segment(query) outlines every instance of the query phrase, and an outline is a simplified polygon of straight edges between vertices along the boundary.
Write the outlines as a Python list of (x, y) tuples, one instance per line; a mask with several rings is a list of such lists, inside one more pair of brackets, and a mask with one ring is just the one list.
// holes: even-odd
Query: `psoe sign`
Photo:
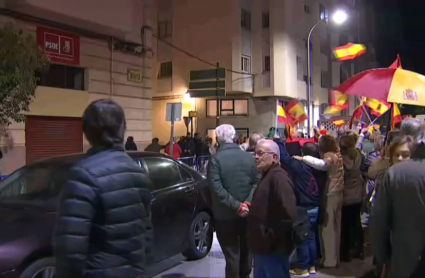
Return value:
[(53, 62), (75, 65), (80, 65), (80, 37), (77, 35), (43, 27), (37, 27), (37, 40), (38, 44), (42, 49), (46, 56)]

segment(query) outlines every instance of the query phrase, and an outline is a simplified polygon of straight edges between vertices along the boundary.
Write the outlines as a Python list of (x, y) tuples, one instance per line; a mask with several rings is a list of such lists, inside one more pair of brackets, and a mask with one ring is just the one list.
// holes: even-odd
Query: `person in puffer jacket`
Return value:
[(69, 177), (64, 186), (59, 205), (55, 230), (53, 236), (53, 248), (56, 261), (56, 278), (132, 278), (145, 277), (145, 266), (152, 258), (153, 229), (151, 220), (150, 205), (152, 196), (149, 190), (149, 181), (142, 170), (124, 150), (124, 136), (126, 125), (124, 111), (118, 104), (111, 100), (98, 100), (91, 103), (86, 109), (83, 116), (83, 132), (91, 147), (85, 158), (80, 161), (69, 170)]

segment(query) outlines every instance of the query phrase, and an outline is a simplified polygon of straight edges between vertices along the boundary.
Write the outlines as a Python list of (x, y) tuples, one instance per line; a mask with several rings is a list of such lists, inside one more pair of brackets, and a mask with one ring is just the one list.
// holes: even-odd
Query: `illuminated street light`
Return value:
[(187, 99), (191, 99), (191, 97), (190, 92), (189, 94), (188, 92), (184, 94), (184, 98)]
[(333, 13), (332, 17), (332, 21), (337, 24), (341, 24), (345, 22), (348, 18), (348, 14), (345, 11), (341, 10), (337, 10), (337, 11)]
[[(314, 121), (313, 113), (311, 113), (310, 109), (312, 94), (312, 86), (311, 77), (312, 73), (311, 52), (311, 36), (313, 32), (318, 25), (323, 22), (327, 22), (329, 20), (324, 12), (320, 20), (315, 23), (311, 28), (308, 34), (307, 41), (307, 94), (306, 98), (307, 102), (307, 115), (312, 118), (307, 119), (307, 131), (309, 136), (311, 128), (310, 120)], [(348, 19), (348, 15), (345, 11), (341, 10), (337, 10), (333, 12), (331, 18), (334, 23), (339, 25), (343, 23)]]

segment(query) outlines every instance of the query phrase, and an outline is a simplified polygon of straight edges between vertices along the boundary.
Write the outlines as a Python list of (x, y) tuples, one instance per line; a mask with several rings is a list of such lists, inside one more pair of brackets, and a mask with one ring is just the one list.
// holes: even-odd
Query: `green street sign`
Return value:
[(202, 81), (192, 82), (194, 81), (189, 82), (189, 90), (207, 89), (216, 88), (225, 88), (225, 81), (223, 80), (214, 81), (216, 80), (212, 81)]
[(223, 68), (219, 68), (217, 69), (200, 70), (192, 71), (190, 73), (190, 81), (208, 80), (211, 79), (225, 79), (226, 75), (226, 70)]
[(208, 90), (203, 90), (191, 91), (193, 90), (188, 91), (190, 95), (190, 97), (198, 98), (209, 97), (217, 97), (215, 96), (224, 97), (226, 94), (225, 89), (217, 89), (219, 90), (214, 89), (210, 89)]
[(199, 98), (206, 97), (218, 97), (226, 95), (225, 86), (226, 88), (225, 80), (226, 74), (226, 70), (223, 68), (217, 68), (219, 69), (198, 70), (194, 71), (190, 71), (190, 79), (188, 92), (191, 97)]

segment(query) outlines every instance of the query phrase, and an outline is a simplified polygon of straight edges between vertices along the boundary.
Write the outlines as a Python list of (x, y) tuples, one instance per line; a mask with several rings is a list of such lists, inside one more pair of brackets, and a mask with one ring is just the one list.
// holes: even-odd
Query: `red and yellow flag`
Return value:
[(378, 117), (382, 116), (383, 114), (389, 110), (391, 106), (387, 103), (383, 101), (380, 101), (375, 99), (367, 98), (365, 102), (363, 103), (371, 109), (371, 114), (372, 114)]
[(288, 119), (286, 115), (286, 113), (284, 109), (279, 101), (277, 101), (277, 118), (278, 122), (284, 123), (288, 123)]
[(349, 123), (350, 128), (352, 128), (353, 122), (356, 119), (360, 119), (362, 116), (364, 112), (363, 101), (354, 111), (352, 117), (350, 121), (350, 125)]
[(391, 128), (394, 129), (396, 124), (402, 122), (402, 116), (399, 108), (397, 104), (393, 104), (392, 113), (391, 124)]
[(294, 99), (288, 103), (285, 110), (292, 116), (295, 122), (296, 123), (304, 121), (308, 119), (308, 116), (305, 111), (304, 107), (301, 103)]
[(327, 107), (324, 113), (325, 114), (335, 114), (349, 108), (349, 99), (348, 95), (347, 95), (335, 90), (331, 91), (331, 105)]
[(349, 43), (345, 45), (338, 47), (334, 49), (334, 54), (335, 56), (338, 61), (343, 61), (352, 60), (366, 53), (366, 47), (362, 44), (357, 44)]
[(332, 122), (335, 126), (339, 127), (345, 125), (346, 123), (346, 121), (342, 119), (336, 119), (338, 120), (333, 120)]

